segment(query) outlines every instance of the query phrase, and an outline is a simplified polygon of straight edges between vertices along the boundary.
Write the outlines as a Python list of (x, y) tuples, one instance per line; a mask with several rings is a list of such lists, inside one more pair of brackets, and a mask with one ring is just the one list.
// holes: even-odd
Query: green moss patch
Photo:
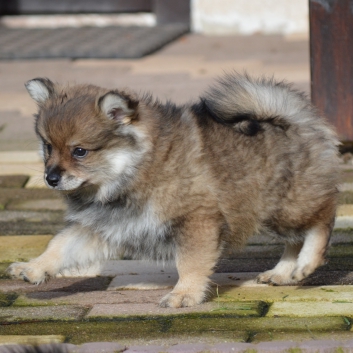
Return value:
[(353, 286), (349, 285), (346, 286), (334, 285), (332, 286), (268, 286), (253, 288), (255, 287), (224, 287), (219, 290), (219, 300), (232, 302), (239, 301), (252, 301), (261, 300), (268, 303), (283, 302), (319, 302), (325, 305), (325, 302), (342, 301), (353, 301)]
[(344, 191), (339, 193), (339, 198), (338, 200), (339, 204), (353, 204), (353, 192), (351, 191)]
[[(6, 270), (10, 264), (11, 263), (0, 263), (0, 280), (3, 279), (7, 279), (11, 277), (6, 273)], [(1, 287), (1, 283), (0, 285)]]
[(270, 332), (274, 334), (284, 332), (292, 333), (309, 332), (321, 334), (325, 332), (330, 335), (334, 332), (347, 331), (347, 325), (342, 318), (315, 318), (311, 319), (303, 318), (210, 318), (206, 319), (198, 318), (162, 318), (164, 319), (138, 320), (100, 321), (89, 321), (79, 322), (75, 321), (61, 322), (40, 322), (0, 325), (0, 335), (35, 335), (39, 332), (43, 335), (64, 335), (69, 342), (76, 344), (97, 341), (119, 341), (129, 339), (164, 339), (186, 335), (191, 336), (197, 336), (201, 334), (205, 337), (215, 335), (228, 338), (240, 332), (244, 340), (249, 340), (249, 336), (246, 332), (252, 332), (254, 337), (258, 333)]
[(18, 295), (14, 293), (0, 293), (0, 307), (7, 307), (12, 305), (16, 299), (17, 299)]
[(223, 314), (225, 315), (229, 314), (233, 315), (237, 317), (251, 317), (262, 316), (266, 314), (268, 310), (269, 305), (262, 301), (257, 301), (231, 302), (223, 301), (221, 297), (219, 297), (214, 301), (218, 304), (213, 307), (209, 313), (219, 314)]
[[(49, 306), (58, 305), (55, 301), (48, 299), (50, 300), (46, 300), (30, 298), (26, 295), (23, 295), (23, 294), (18, 296), (13, 304), (13, 306), (18, 307), (26, 307), (45, 306)], [(69, 303), (61, 302), (60, 305), (65, 305)]]
[(344, 257), (348, 256), (349, 257), (353, 257), (353, 245), (352, 243), (346, 244), (348, 243), (340, 245), (335, 245), (330, 248), (328, 252), (328, 256), (331, 257)]

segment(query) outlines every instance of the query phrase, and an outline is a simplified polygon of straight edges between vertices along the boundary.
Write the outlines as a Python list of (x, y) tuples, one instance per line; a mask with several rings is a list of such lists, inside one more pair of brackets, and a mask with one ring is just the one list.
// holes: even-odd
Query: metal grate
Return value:
[(101, 28), (93, 27), (71, 28), (43, 29), (20, 29), (0, 28), (0, 59), (4, 60), (9, 59), (23, 59), (68, 58), (76, 59), (81, 58), (119, 58), (123, 59), (134, 58), (140, 58), (157, 50), (184, 34), (188, 32), (188, 25), (179, 23), (160, 25), (153, 27), (107, 27)]

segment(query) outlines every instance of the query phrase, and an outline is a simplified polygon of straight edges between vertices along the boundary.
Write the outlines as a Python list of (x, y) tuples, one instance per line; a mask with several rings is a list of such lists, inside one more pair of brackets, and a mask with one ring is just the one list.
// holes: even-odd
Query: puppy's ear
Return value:
[(53, 95), (54, 91), (54, 83), (48, 79), (44, 78), (35, 78), (25, 83), (25, 86), (28, 92), (32, 98), (33, 99), (39, 104), (43, 103)]
[(136, 110), (138, 105), (138, 101), (134, 100), (128, 96), (122, 94), (115, 91), (110, 91), (98, 99), (98, 106), (101, 111), (110, 119), (122, 124), (129, 124), (134, 118), (136, 114)]

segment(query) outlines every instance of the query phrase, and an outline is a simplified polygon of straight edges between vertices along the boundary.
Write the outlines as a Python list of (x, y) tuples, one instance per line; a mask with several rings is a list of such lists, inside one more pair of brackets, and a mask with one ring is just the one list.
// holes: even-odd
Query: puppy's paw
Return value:
[(262, 273), (257, 276), (257, 283), (263, 283), (271, 285), (288, 285), (295, 284), (296, 280), (291, 277), (291, 272), (286, 273), (278, 272), (277, 271), (273, 269), (273, 270), (266, 271)]
[(305, 266), (295, 268), (291, 275), (292, 280), (293, 280), (297, 282), (301, 281), (305, 278), (312, 274), (316, 269), (317, 268), (309, 265), (307, 265)]
[(175, 293), (172, 292), (163, 297), (159, 305), (162, 307), (180, 308), (181, 307), (189, 307), (197, 305), (203, 302), (204, 300), (204, 294), (202, 293), (179, 293), (175, 292)]
[(48, 280), (49, 276), (47, 272), (38, 266), (30, 262), (28, 263), (21, 262), (17, 263), (14, 263), (9, 266), (5, 272), (14, 278), (22, 279), (27, 282), (35, 284), (39, 284)]
[(291, 274), (291, 277), (293, 280), (298, 282), (301, 281), (313, 273), (314, 273), (317, 268), (326, 264), (327, 263), (326, 259), (322, 257), (319, 257), (315, 259), (315, 261), (312, 258), (311, 261), (304, 262), (299, 262), (297, 266), (294, 269)]

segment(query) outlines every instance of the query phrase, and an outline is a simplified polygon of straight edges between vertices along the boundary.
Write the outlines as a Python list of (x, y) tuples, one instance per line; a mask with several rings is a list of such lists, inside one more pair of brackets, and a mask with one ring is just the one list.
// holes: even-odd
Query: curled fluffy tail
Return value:
[(236, 74), (229, 74), (218, 80), (218, 84), (211, 88), (201, 99), (201, 104), (205, 110), (213, 120), (223, 124), (230, 125), (237, 131), (246, 135), (255, 135), (264, 129), (266, 125), (270, 125), (285, 131), (293, 125), (307, 125), (309, 121), (319, 119), (314, 109), (304, 94), (292, 89), (290, 85), (283, 82), (277, 82), (272, 79), (263, 78), (259, 79), (254, 79), (246, 75), (241, 75)]

